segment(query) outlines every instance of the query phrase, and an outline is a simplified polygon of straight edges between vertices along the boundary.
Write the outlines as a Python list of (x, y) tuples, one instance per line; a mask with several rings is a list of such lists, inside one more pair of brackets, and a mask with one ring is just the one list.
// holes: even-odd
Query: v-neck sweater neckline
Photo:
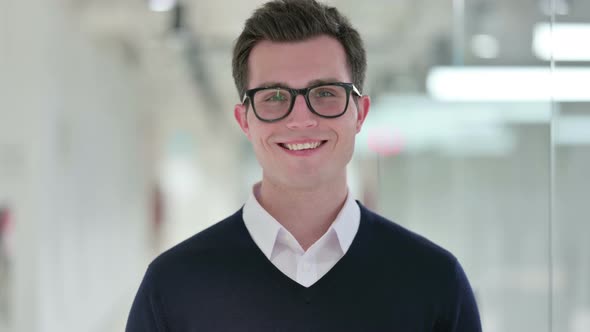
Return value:
[(243, 243), (249, 249), (255, 251), (255, 255), (251, 256), (256, 258), (260, 265), (268, 269), (272, 275), (271, 279), (298, 292), (309, 294), (316, 293), (320, 290), (334, 284), (334, 282), (342, 276), (348, 276), (360, 268), (358, 265), (360, 257), (360, 252), (364, 252), (366, 246), (370, 245), (369, 236), (370, 238), (370, 227), (366, 224), (371, 222), (370, 218), (363, 207), (357, 202), (359, 206), (361, 214), (359, 226), (358, 230), (348, 250), (338, 262), (323, 276), (317, 281), (308, 287), (303, 286), (279, 270), (265, 255), (252, 239), (243, 220), (241, 210), (234, 215), (238, 224), (240, 235), (248, 239), (248, 241)]

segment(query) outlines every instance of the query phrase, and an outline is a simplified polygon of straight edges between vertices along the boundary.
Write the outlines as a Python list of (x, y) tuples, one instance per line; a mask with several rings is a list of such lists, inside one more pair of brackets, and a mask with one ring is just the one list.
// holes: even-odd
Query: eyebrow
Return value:
[[(273, 81), (269, 81), (258, 85), (256, 88), (271, 87), (277, 87), (292, 88), (290, 85), (284, 82)], [(334, 78), (327, 78), (323, 79), (317, 79), (310, 81), (306, 84), (306, 87), (312, 86), (320, 84), (325, 84), (330, 83), (339, 82), (339, 80)]]

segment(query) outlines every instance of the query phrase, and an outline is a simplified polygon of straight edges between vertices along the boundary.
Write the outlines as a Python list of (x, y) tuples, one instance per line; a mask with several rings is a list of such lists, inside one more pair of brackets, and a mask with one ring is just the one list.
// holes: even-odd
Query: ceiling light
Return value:
[(541, 59), (548, 61), (552, 59), (559, 61), (590, 61), (590, 31), (590, 24), (581, 24), (567, 23), (553, 24), (553, 28), (550, 23), (540, 23), (535, 26), (532, 47), (534, 54)]
[(552, 69), (544, 67), (436, 67), (429, 72), (426, 83), (429, 94), (439, 100), (470, 101), (553, 101), (569, 102), (578, 101), (590, 101), (590, 90), (587, 85), (590, 80), (590, 67), (573, 67)]
[(496, 38), (490, 35), (483, 34), (479, 34), (472, 37), (471, 46), (473, 53), (477, 56), (481, 58), (488, 59), (492, 59), (497, 57), (499, 53), (499, 44)]
[(176, 6), (177, 2), (176, 0), (149, 0), (149, 6), (150, 10), (157, 12), (163, 12), (172, 10), (175, 6)]

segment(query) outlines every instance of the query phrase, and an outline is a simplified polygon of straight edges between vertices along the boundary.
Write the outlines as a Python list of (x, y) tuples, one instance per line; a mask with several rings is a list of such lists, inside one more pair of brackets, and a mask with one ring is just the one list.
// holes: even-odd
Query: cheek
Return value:
[(265, 129), (255, 125), (250, 127), (251, 128), (250, 135), (250, 140), (253, 146), (253, 148), (257, 155), (263, 154), (270, 149), (271, 146), (269, 145), (268, 140), (269, 133), (264, 130)]
[(341, 146), (343, 150), (347, 151), (347, 155), (353, 153), (355, 146), (355, 142), (356, 138), (357, 130), (356, 122), (351, 120), (352, 121), (347, 121), (346, 125), (343, 128), (340, 133)]
[(340, 139), (346, 141), (347, 143), (350, 141), (354, 141), (355, 138), (357, 133), (357, 127), (356, 120), (353, 115), (348, 117), (342, 120), (342, 122), (338, 124), (339, 132)]

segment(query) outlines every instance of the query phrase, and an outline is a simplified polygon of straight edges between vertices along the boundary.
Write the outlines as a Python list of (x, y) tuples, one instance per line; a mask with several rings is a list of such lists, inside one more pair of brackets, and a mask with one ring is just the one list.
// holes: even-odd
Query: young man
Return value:
[(127, 332), (176, 331), (432, 331), (481, 332), (477, 308), (471, 288), (458, 262), (449, 252), (370, 211), (353, 200), (347, 189), (346, 167), (353, 154), (355, 135), (359, 132), (370, 109), (370, 97), (361, 94), (366, 66), (365, 52), (359, 34), (337, 10), (310, 0), (275, 0), (258, 9), (248, 21), (234, 48), (233, 74), (242, 102), (234, 107), (235, 118), (252, 145), (263, 172), (262, 181), (254, 186), (251, 197), (238, 212), (161, 255), (149, 267), (133, 304), (127, 326)]

